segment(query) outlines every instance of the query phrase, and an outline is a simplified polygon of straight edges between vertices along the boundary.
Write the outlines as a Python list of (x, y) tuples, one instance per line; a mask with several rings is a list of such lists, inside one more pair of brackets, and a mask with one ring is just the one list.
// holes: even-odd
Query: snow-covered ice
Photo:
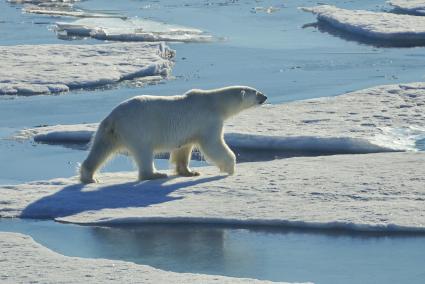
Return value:
[(313, 157), (302, 157), (270, 161), (237, 164), (235, 176), (220, 175), (215, 167), (200, 168), (201, 176), (190, 178), (173, 176), (167, 179), (136, 183), (136, 172), (100, 174), (100, 184), (80, 185), (77, 177), (63, 178), (18, 185), (0, 186), (0, 217), (45, 218), (83, 224), (159, 223), (204, 223), (291, 226), (314, 228), (335, 228), (365, 231), (398, 231), (425, 232), (425, 180), (425, 153), (409, 153), (403, 152), (360, 155), (344, 155)]
[(103, 18), (88, 18), (86, 19), (80, 19), (73, 22), (56, 22), (56, 29), (59, 36), (71, 36), (92, 37), (101, 40), (126, 41), (167, 41), (190, 42), (201, 42), (210, 41), (214, 38), (198, 29), (163, 23), (145, 19), (131, 18), (133, 19)]
[(31, 5), (25, 5), (22, 10), (25, 13), (29, 13), (46, 15), (55, 16), (78, 17), (89, 18), (127, 18), (123, 16), (118, 14), (113, 14), (99, 13), (86, 11), (79, 9), (74, 8), (71, 6), (62, 6), (56, 7), (58, 6), (49, 7), (51, 6)]
[(0, 279), (2, 283), (26, 283), (36, 281), (42, 283), (138, 283), (168, 283), (172, 282), (179, 283), (272, 283), (274, 282), (242, 278), (236, 278), (213, 275), (198, 274), (190, 273), (178, 273), (161, 270), (145, 265), (140, 265), (129, 262), (116, 260), (98, 259), (92, 259), (64, 256), (50, 250), (37, 243), (31, 237), (21, 234), (0, 232), (0, 254), (2, 257), (0, 263)]
[(24, 95), (45, 94), (65, 92), (71, 89), (96, 87), (116, 83), (120, 81), (140, 77), (156, 80), (160, 77), (167, 77), (171, 71), (173, 64), (172, 60), (175, 52), (162, 43), (115, 43), (111, 44), (87, 45), (64, 45), (60, 44), (46, 45), (0, 46), (0, 61), (2, 65), (0, 69), (0, 95)]
[(392, 0), (388, 1), (388, 3), (395, 8), (400, 11), (413, 14), (421, 15), (425, 15), (425, 1), (423, 0)]
[(343, 9), (328, 5), (322, 5), (314, 7), (303, 7), (302, 10), (316, 14), (319, 21), (324, 22), (336, 28), (347, 32), (374, 39), (393, 42), (395, 41), (407, 43), (412, 41), (412, 43), (425, 41), (425, 17), (381, 12), (374, 12), (362, 10), (351, 10)]
[(59, 5), (63, 3), (72, 3), (80, 1), (78, 0), (7, 0), (9, 3), (24, 4), (45, 5), (43, 4), (57, 4)]
[[(416, 141), (425, 137), (425, 83), (404, 84), (380, 86), (349, 93), (339, 96), (300, 101), (277, 105), (267, 105), (249, 110), (240, 114), (226, 123), (225, 132), (225, 138), (228, 144), (234, 147), (269, 150), (278, 150), (335, 153), (360, 153), (381, 152), (397, 150), (416, 150)], [(17, 139), (25, 139), (32, 138), (36, 141), (48, 143), (87, 143), (97, 128), (97, 124), (58, 125), (34, 128), (24, 130), (13, 137)]]

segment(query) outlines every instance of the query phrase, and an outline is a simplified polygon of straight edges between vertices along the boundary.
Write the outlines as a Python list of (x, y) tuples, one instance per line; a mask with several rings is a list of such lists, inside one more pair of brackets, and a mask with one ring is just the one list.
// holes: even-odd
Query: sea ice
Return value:
[[(225, 130), (225, 140), (233, 147), (268, 150), (281, 150), (298, 152), (339, 153), (362, 153), (381, 152), (399, 150), (416, 150), (416, 141), (425, 134), (425, 83), (404, 84), (380, 86), (358, 91), (335, 97), (329, 97), (300, 101), (277, 105), (266, 105), (262, 107), (251, 109), (240, 114), (226, 123)], [(50, 143), (88, 143), (98, 124), (81, 124), (79, 125), (59, 125), (26, 129), (17, 134), (13, 138), (22, 139), (32, 138), (36, 141)]]
[(60, 5), (62, 3), (72, 3), (80, 1), (78, 0), (6, 0), (10, 3), (23, 4), (32, 4), (36, 5), (51, 4), (56, 4), (56, 3)]
[(212, 36), (205, 34), (202, 30), (180, 26), (167, 24), (150, 20), (133, 18), (134, 19), (102, 18), (89, 18), (85, 19), (80, 19), (71, 23), (61, 22), (56, 22), (56, 29), (59, 36), (71, 36), (92, 37), (101, 40), (126, 41), (167, 41), (190, 42), (203, 42), (212, 40)]
[(120, 18), (124, 19), (125, 17), (121, 15), (115, 14), (111, 14), (91, 12), (86, 11), (67, 6), (63, 7), (59, 6), (59, 7), (53, 6), (55, 7), (36, 5), (27, 5), (21, 10), (25, 13), (41, 14), (45, 15), (56, 16), (77, 17), (90, 18)]
[(175, 52), (162, 43), (115, 43), (111, 44), (87, 45), (64, 45), (60, 44), (46, 45), (0, 46), (0, 61), (3, 65), (0, 69), (0, 95), (23, 95), (46, 94), (65, 92), (71, 89), (84, 88), (91, 88), (116, 83), (120, 81), (140, 77), (144, 77), (158, 80), (158, 76), (167, 77), (171, 71), (173, 64), (172, 60)]
[(0, 232), (0, 254), (2, 258), (0, 262), (1, 279), (2, 283), (27, 283), (32, 281), (36, 281), (42, 283), (80, 283), (168, 283), (172, 282), (179, 283), (274, 283), (269, 281), (262, 281), (253, 279), (225, 277), (223, 276), (188, 273), (178, 273), (161, 270), (145, 265), (139, 265), (134, 263), (116, 260), (98, 259), (92, 259), (63, 256), (44, 247), (36, 243), (31, 237), (21, 234)]
[(423, 0), (391, 0), (387, 2), (395, 8), (400, 11), (417, 15), (425, 15), (425, 1)]
[(312, 157), (302, 157), (270, 161), (238, 164), (234, 176), (219, 175), (215, 167), (200, 168), (201, 177), (173, 177), (166, 179), (136, 183), (137, 172), (121, 173), (104, 173), (99, 176), (100, 183), (86, 185), (80, 184), (77, 177), (63, 178), (18, 185), (0, 186), (0, 217), (45, 218), (68, 222), (84, 224), (161, 223), (207, 223), (286, 226), (392, 232), (398, 231), (415, 232), (425, 232), (425, 182), (424, 153), (403, 152), (360, 155), (343, 155)]
[(395, 13), (374, 12), (359, 10), (351, 10), (343, 9), (328, 5), (323, 5), (314, 7), (303, 7), (302, 10), (316, 14), (319, 21), (324, 22), (336, 28), (347, 32), (374, 39), (385, 41), (394, 41), (403, 42), (403, 44), (421, 42), (425, 42), (425, 18), (417, 16), (394, 14)]

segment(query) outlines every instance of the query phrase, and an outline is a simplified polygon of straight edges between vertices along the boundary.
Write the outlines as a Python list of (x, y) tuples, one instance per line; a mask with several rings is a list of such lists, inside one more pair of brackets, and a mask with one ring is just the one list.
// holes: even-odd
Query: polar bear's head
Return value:
[(224, 95), (225, 99), (223, 98), (226, 103), (227, 107), (226, 116), (232, 116), (246, 109), (263, 104), (267, 98), (264, 94), (257, 90), (251, 87), (243, 86), (231, 86), (233, 87), (228, 87), (223, 90), (225, 90)]
[(262, 104), (267, 100), (267, 98), (264, 94), (253, 88), (249, 87), (239, 87), (241, 88), (240, 93), (242, 101), (242, 107), (243, 109), (250, 108), (250, 107)]
[(219, 115), (224, 119), (226, 119), (246, 109), (263, 104), (267, 98), (263, 93), (251, 87), (243, 86), (231, 86), (223, 88), (208, 90), (193, 89), (186, 93), (186, 96), (202, 101), (202, 104)]
[(246, 109), (263, 104), (266, 101), (267, 97), (259, 91), (251, 87), (243, 86), (232, 86), (223, 88), (219, 89), (211, 90), (208, 93), (214, 97), (215, 105), (217, 106), (216, 110), (218, 110), (222, 115), (224, 119), (226, 119)]

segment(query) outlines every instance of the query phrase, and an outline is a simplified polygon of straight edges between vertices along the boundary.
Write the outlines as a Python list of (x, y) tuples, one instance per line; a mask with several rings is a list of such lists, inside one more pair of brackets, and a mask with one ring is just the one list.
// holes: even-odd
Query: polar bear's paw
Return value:
[(93, 177), (93, 173), (88, 171), (84, 166), (81, 166), (80, 169), (80, 176), (79, 178), (82, 183), (86, 184), (93, 183), (97, 183), (98, 181)]
[(200, 173), (196, 171), (188, 170), (184, 171), (178, 171), (177, 174), (184, 177), (187, 177), (200, 176)]
[(94, 183), (98, 183), (98, 180), (92, 177), (91, 178), (87, 177), (85, 177), (81, 176), (80, 179), (81, 182), (85, 184)]
[(141, 181), (146, 180), (152, 180), (156, 179), (167, 178), (168, 176), (168, 175), (164, 173), (154, 172), (155, 173), (148, 174), (144, 174), (139, 176), (139, 180)]
[(235, 164), (233, 163), (234, 164), (225, 165), (220, 167), (220, 171), (228, 174), (229, 175), (233, 175), (235, 171)]

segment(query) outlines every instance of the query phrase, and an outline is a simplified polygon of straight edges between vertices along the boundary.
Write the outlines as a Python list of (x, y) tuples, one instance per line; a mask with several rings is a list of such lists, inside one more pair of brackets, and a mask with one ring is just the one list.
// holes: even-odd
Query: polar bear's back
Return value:
[(209, 112), (205, 98), (200, 100), (196, 97), (183, 95), (181, 96), (140, 96), (132, 98), (122, 103), (116, 107), (104, 121), (108, 121), (112, 124), (116, 134), (120, 137), (122, 141), (132, 144), (141, 143), (154, 145), (155, 150), (168, 150), (189, 143), (196, 142), (198, 136), (200, 131), (204, 131), (213, 120), (216, 125), (217, 117), (213, 112)]

